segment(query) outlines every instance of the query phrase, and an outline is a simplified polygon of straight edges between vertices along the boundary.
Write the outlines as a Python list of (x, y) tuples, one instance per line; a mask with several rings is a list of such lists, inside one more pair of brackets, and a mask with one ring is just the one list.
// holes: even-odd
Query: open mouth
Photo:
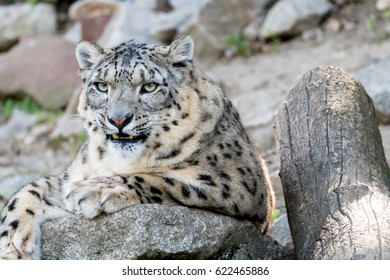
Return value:
[(108, 135), (109, 140), (113, 142), (129, 143), (133, 143), (145, 140), (146, 139), (146, 135), (145, 134), (135, 135), (131, 135), (120, 132), (120, 133)]

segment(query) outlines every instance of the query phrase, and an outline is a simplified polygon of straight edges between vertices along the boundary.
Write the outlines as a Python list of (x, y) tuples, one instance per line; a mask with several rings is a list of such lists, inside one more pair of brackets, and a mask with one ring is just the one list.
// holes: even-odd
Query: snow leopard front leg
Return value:
[(49, 219), (58, 218), (68, 215), (79, 214), (88, 218), (92, 218), (102, 213), (112, 213), (134, 204), (142, 203), (137, 194), (137, 190), (129, 188), (123, 181), (122, 177), (116, 176), (110, 178), (106, 177), (102, 177), (74, 182), (70, 182), (66, 171), (65, 173), (58, 177), (53, 176), (40, 179), (27, 185), (14, 195), (4, 209), (0, 227), (0, 259), (39, 259), (41, 254), (40, 246), (41, 234), (40, 226), (42, 222)]
[(63, 176), (53, 176), (42, 178), (25, 186), (13, 196), (3, 210), (0, 228), (0, 259), (36, 259), (40, 257), (40, 225), (44, 220), (61, 217), (70, 214), (61, 207), (59, 191), (64, 179)]
[[(139, 192), (137, 189), (131, 188), (126, 177), (116, 175), (111, 177), (98, 177), (71, 183), (64, 185), (64, 204), (67, 211), (89, 218), (93, 218), (103, 213), (112, 213), (133, 205), (142, 203), (142, 199), (140, 199)], [(134, 181), (137, 180), (133, 178)]]
[[(112, 213), (135, 204), (154, 203), (169, 205), (182, 205), (202, 209), (252, 221), (262, 233), (266, 233), (273, 204), (269, 200), (270, 195), (268, 188), (249, 189), (249, 183), (253, 183), (251, 175), (247, 178), (248, 182), (242, 181), (248, 188), (240, 188), (238, 182), (232, 182), (231, 187), (217, 178), (213, 178), (210, 174), (203, 172), (180, 180), (161, 174), (143, 173), (118, 175), (111, 177), (100, 177), (88, 180), (84, 180), (76, 183), (76, 187), (68, 195), (67, 207), (69, 211), (82, 214), (87, 217), (93, 217), (103, 212)], [(227, 174), (223, 173), (223, 180), (233, 180)], [(256, 181), (257, 185), (264, 182)]]

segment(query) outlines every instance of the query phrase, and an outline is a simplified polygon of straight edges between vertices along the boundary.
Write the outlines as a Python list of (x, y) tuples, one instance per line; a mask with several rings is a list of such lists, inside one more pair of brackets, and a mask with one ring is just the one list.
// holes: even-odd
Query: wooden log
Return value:
[(289, 94), (288, 99), (278, 110), (275, 121), (275, 132), (281, 159), (280, 177), (282, 181), (289, 221), (296, 253), (298, 259), (390, 259), (390, 170), (385, 158), (381, 137), (377, 125), (373, 103), (359, 82), (345, 71), (332, 67), (324, 66), (315, 69), (304, 75), (297, 85)]

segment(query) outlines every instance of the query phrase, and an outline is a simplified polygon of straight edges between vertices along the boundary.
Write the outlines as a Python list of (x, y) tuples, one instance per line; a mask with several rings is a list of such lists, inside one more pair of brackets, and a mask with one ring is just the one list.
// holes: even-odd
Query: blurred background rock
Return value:
[(166, 44), (183, 34), (190, 34), (195, 40), (195, 63), (217, 81), (240, 111), (245, 126), (267, 160), (277, 195), (277, 209), (274, 214), (277, 228), (270, 231), (280, 235), (280, 243), (288, 244), (283, 197), (278, 176), (279, 160), (275, 145), (272, 126), (275, 111), (284, 100), (286, 95), (304, 73), (317, 66), (326, 64), (340, 67), (356, 75), (374, 100), (387, 157), (390, 161), (390, 74), (390, 0), (138, 0), (118, 1), (114, 0), (44, 1), (33, 0), (21, 1), (1, 0), (0, 8), (0, 209), (8, 197), (25, 183), (39, 176), (58, 173), (69, 163), (86, 137), (76, 112), (80, 83), (74, 52), (76, 43), (84, 39), (96, 42), (105, 47), (111, 47), (121, 42), (133, 39), (144, 42)]

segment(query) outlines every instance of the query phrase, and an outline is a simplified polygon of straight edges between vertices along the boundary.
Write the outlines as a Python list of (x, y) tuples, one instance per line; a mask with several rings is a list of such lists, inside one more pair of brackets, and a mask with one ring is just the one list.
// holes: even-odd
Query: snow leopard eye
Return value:
[(108, 87), (109, 87), (107, 83), (101, 82), (96, 82), (95, 84), (95, 88), (101, 93), (107, 93), (108, 91)]
[(141, 93), (151, 93), (155, 91), (158, 87), (158, 84), (156, 83), (150, 82), (152, 83), (147, 83), (143, 85), (141, 89)]

